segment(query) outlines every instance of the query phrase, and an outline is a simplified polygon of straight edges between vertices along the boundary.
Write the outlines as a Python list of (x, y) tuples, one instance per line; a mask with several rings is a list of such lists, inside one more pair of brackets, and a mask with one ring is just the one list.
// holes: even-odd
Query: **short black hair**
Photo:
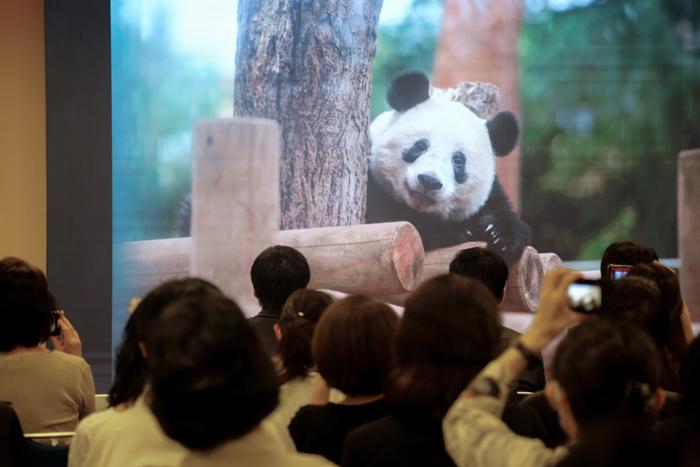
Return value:
[(395, 339), (399, 324), (399, 317), (389, 305), (366, 295), (355, 295), (346, 297), (331, 304), (324, 312), (314, 332), (312, 340), (312, 354), (319, 372), (331, 387), (351, 396), (362, 395), (375, 395), (383, 392), (386, 382), (395, 365)]
[(552, 375), (565, 391), (572, 412), (579, 426), (585, 429), (598, 423), (607, 418), (643, 420), (647, 415), (648, 398), (659, 386), (660, 370), (655, 347), (646, 333), (637, 326), (620, 323), (616, 324), (600, 319), (591, 319), (571, 329), (558, 346), (552, 365)]
[(504, 291), (508, 278), (508, 267), (504, 260), (496, 253), (490, 250), (478, 247), (460, 250), (449, 265), (449, 272), (463, 277), (467, 277), (476, 279), (483, 283), (493, 294), (499, 302), (503, 300)]
[(33, 347), (49, 338), (50, 329), (54, 319), (52, 312), (58, 309), (58, 304), (49, 290), (47, 278), (43, 272), (22, 259), (15, 257), (5, 257), (0, 262), (0, 317), (2, 321), (0, 328), (0, 352), (9, 352), (18, 346), (27, 347)]
[(650, 263), (659, 259), (656, 251), (652, 248), (635, 241), (626, 240), (612, 243), (605, 250), (601, 259), (600, 270), (602, 280), (608, 280), (608, 266), (612, 264), (623, 265), (635, 265), (641, 263)]
[(257, 256), (251, 268), (251, 279), (256, 296), (262, 307), (280, 310), (291, 293), (308, 285), (310, 278), (310, 271), (308, 263), (302, 253), (292, 247), (276, 245), (266, 249)]
[(447, 274), (427, 280), (409, 295), (405, 303), (405, 311), (399, 327), (397, 342), (397, 370), (387, 389), (387, 398), (394, 405), (400, 408), (400, 413), (422, 413), (440, 419), (476, 374), (498, 355), (501, 347), (501, 331), (497, 301), (492, 294), (479, 280)]
[(151, 384), (151, 409), (167, 435), (192, 450), (209, 450), (229, 440), (237, 439), (254, 429), (277, 406), (279, 389), (277, 376), (273, 364), (254, 331), (235, 302), (226, 298), (184, 298), (169, 306), (155, 324), (147, 346)]
[(121, 343), (116, 356), (114, 380), (108, 395), (109, 405), (113, 407), (122, 403), (134, 402), (142, 393), (146, 382), (148, 371), (148, 364), (141, 351), (138, 343), (149, 343), (149, 332), (154, 328), (154, 324), (166, 307), (177, 300), (186, 297), (223, 296), (222, 292), (214, 285), (206, 280), (195, 278), (172, 279), (162, 283), (150, 291), (139, 303), (134, 311), (130, 316), (125, 326)]

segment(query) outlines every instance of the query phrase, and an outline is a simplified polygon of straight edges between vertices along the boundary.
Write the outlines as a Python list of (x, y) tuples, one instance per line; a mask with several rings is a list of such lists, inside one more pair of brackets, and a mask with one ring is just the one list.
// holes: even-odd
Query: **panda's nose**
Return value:
[(421, 185), (427, 190), (433, 191), (438, 190), (442, 188), (442, 184), (439, 179), (431, 175), (425, 174), (420, 174), (417, 178)]

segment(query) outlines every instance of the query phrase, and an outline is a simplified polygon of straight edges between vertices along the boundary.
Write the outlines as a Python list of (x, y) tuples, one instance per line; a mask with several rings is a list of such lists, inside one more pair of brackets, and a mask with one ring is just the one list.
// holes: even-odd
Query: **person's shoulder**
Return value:
[(321, 456), (312, 454), (298, 453), (289, 453), (288, 461), (286, 458), (284, 465), (296, 467), (296, 466), (313, 467), (325, 467), (334, 466), (337, 464), (334, 464), (327, 459)]
[(63, 352), (54, 350), (50, 352), (48, 356), (51, 361), (51, 365), (55, 366), (59, 365), (64, 368), (68, 368), (79, 371), (83, 371), (90, 368), (88, 363), (84, 358)]
[(109, 408), (105, 410), (93, 413), (81, 420), (76, 429), (76, 435), (79, 433), (90, 433), (97, 429), (101, 426), (109, 423), (117, 414), (113, 408)]

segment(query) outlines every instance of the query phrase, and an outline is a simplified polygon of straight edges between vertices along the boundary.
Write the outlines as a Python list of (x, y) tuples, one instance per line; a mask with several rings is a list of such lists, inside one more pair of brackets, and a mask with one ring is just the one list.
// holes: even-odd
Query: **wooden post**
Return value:
[(684, 299), (694, 321), (700, 321), (700, 148), (681, 152), (678, 161), (678, 235), (679, 255), (681, 263), (680, 275), (681, 288)]
[(200, 122), (195, 125), (193, 136), (192, 236), (191, 264), (190, 269), (192, 275), (211, 280), (235, 300), (249, 314), (253, 314), (258, 306), (253, 294), (249, 273), (254, 258), (265, 248), (273, 244), (275, 233), (278, 229), (280, 216), (279, 185), (280, 129), (274, 121), (259, 119), (216, 119)]

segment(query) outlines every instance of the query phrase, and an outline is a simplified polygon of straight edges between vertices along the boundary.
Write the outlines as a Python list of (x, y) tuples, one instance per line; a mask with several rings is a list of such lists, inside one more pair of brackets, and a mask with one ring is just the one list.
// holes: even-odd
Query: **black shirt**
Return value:
[(322, 455), (336, 464), (340, 463), (346, 436), (351, 431), (360, 426), (388, 415), (388, 409), (383, 398), (370, 403), (359, 405), (344, 405), (331, 403), (321, 406), (308, 405), (301, 408), (292, 420), (289, 426), (289, 431), (298, 451), (301, 452)]
[(277, 350), (277, 340), (274, 331), (274, 324), (278, 322), (281, 312), (275, 310), (263, 308), (257, 315), (249, 319), (248, 321), (255, 331), (269, 355), (274, 356)]
[[(385, 417), (365, 425), (351, 432), (347, 437), (341, 465), (345, 467), (393, 467), (425, 467), (454, 467), (455, 465), (445, 450), (441, 424), (441, 420), (426, 416), (420, 417), (403, 414)], [(507, 404), (503, 414), (503, 421), (518, 435), (538, 438), (544, 434), (541, 423), (533, 410), (511, 404)]]

